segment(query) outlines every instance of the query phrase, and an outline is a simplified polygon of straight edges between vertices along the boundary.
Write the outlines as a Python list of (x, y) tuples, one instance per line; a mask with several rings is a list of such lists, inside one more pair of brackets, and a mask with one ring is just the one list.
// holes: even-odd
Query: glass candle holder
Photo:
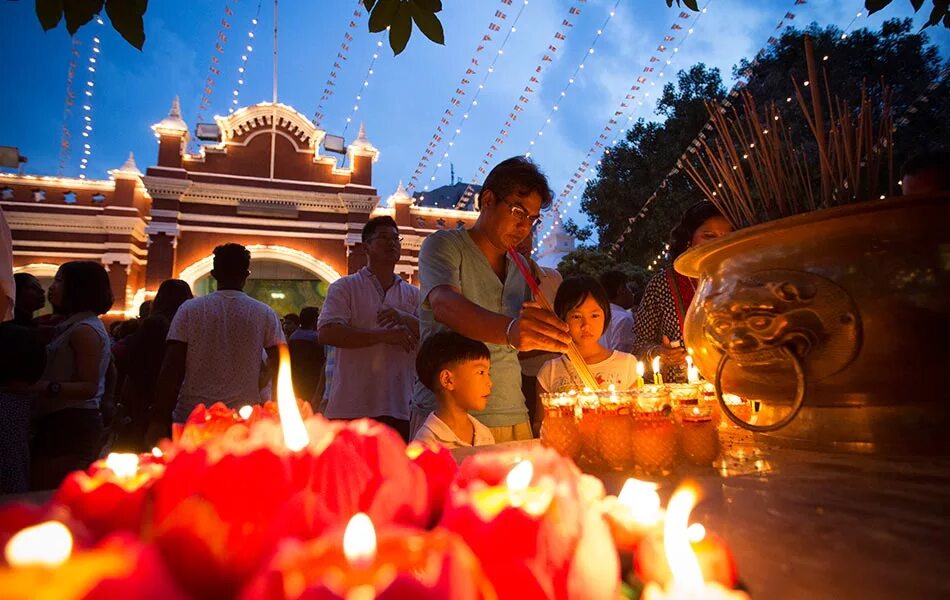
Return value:
[(599, 424), (601, 419), (600, 406), (600, 398), (598, 394), (589, 390), (577, 393), (580, 418), (578, 423), (581, 445), (578, 461), (591, 466), (599, 464), (599, 446), (597, 434)]
[(598, 392), (599, 402), (599, 411), (596, 436), (599, 457), (604, 467), (614, 470), (623, 470), (633, 466), (633, 424), (631, 416), (632, 412), (633, 396), (628, 392)]
[(699, 405), (701, 396), (700, 386), (696, 384), (682, 383), (673, 383), (666, 386), (670, 396), (671, 405), (675, 411), (683, 407)]
[(678, 445), (678, 438), (676, 425), (669, 409), (654, 411), (634, 411), (631, 416), (631, 457), (634, 465), (646, 473), (651, 474), (661, 474), (670, 470), (675, 463)]
[(717, 458), (720, 450), (719, 435), (713, 417), (713, 407), (693, 406), (683, 408), (679, 419), (681, 427), (681, 446), (685, 459), (692, 464), (707, 466), (711, 465)]
[(541, 401), (545, 414), (540, 433), (541, 444), (552, 448), (562, 455), (576, 460), (582, 447), (577, 415), (578, 411), (577, 395), (568, 393), (547, 393), (541, 395)]

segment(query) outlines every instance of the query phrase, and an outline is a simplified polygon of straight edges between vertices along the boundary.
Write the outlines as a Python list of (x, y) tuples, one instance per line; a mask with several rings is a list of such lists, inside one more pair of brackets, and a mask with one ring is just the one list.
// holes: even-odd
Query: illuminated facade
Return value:
[[(270, 282), (296, 282), (296, 289), (316, 291), (299, 302), (320, 303), (327, 284), (364, 266), (365, 256), (360, 241), (360, 231), (370, 217), (385, 214), (395, 217), (404, 240), (402, 258), (396, 271), (415, 284), (421, 241), (435, 230), (471, 226), (477, 212), (417, 206), (401, 186), (383, 202), (372, 183), (372, 169), (380, 154), (362, 130), (347, 148), (343, 167), (337, 165), (337, 157), (320, 154), (325, 133), (289, 105), (266, 103), (245, 107), (225, 117), (216, 117), (220, 142), (202, 146), (197, 154), (185, 152), (190, 136), (176, 99), (168, 116), (152, 127), (158, 142), (158, 162), (141, 174), (132, 157), (106, 181), (5, 174), (0, 179), (0, 201), (13, 232), (15, 269), (50, 278), (60, 263), (72, 260), (99, 260), (108, 269), (116, 300), (111, 314), (133, 316), (142, 301), (152, 296), (162, 281), (171, 277), (187, 280), (198, 293), (206, 291), (213, 247), (230, 241), (248, 246), (252, 256), (252, 280), (263, 272)], [(279, 290), (266, 297), (267, 283), (261, 283), (254, 294), (280, 311), (293, 307)]]

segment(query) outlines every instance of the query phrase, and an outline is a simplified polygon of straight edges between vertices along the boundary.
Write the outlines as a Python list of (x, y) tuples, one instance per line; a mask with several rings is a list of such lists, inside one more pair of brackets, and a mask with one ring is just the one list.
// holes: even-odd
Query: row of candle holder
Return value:
[[(728, 420), (721, 418), (714, 391), (701, 384), (669, 384), (665, 385), (647, 385), (629, 390), (576, 391), (542, 394), (541, 399), (545, 414), (541, 429), (541, 442), (588, 468), (601, 468), (624, 471), (634, 469), (650, 474), (667, 473), (680, 461), (703, 466), (711, 465), (720, 451), (718, 427), (733, 425)], [(751, 406), (734, 396), (735, 412), (751, 414)]]

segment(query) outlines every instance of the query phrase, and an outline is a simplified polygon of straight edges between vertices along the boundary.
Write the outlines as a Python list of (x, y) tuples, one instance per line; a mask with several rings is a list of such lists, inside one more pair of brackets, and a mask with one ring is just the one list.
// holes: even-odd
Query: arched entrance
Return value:
[[(249, 295), (271, 306), (278, 314), (297, 313), (305, 306), (322, 306), (329, 284), (340, 278), (340, 274), (327, 264), (301, 251), (279, 246), (252, 245), (247, 247), (251, 254), (251, 273), (244, 291)], [(178, 277), (189, 283), (196, 296), (204, 295), (216, 289), (214, 280), (210, 275), (214, 257), (208, 256), (182, 270)]]

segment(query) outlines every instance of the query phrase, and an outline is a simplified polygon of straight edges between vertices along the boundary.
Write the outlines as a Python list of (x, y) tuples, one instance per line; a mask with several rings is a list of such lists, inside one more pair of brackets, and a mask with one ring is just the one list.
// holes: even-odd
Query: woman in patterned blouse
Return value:
[[(678, 273), (671, 266), (659, 271), (648, 283), (637, 311), (635, 323), (636, 335), (634, 353), (645, 362), (658, 355), (665, 370), (664, 376), (667, 381), (683, 379), (686, 351), (682, 343), (684, 318), (695, 293), (695, 281)], [(711, 202), (704, 200), (687, 209), (677, 226), (672, 230), (669, 244), (671, 261), (690, 248), (716, 239), (733, 231), (732, 226)]]

